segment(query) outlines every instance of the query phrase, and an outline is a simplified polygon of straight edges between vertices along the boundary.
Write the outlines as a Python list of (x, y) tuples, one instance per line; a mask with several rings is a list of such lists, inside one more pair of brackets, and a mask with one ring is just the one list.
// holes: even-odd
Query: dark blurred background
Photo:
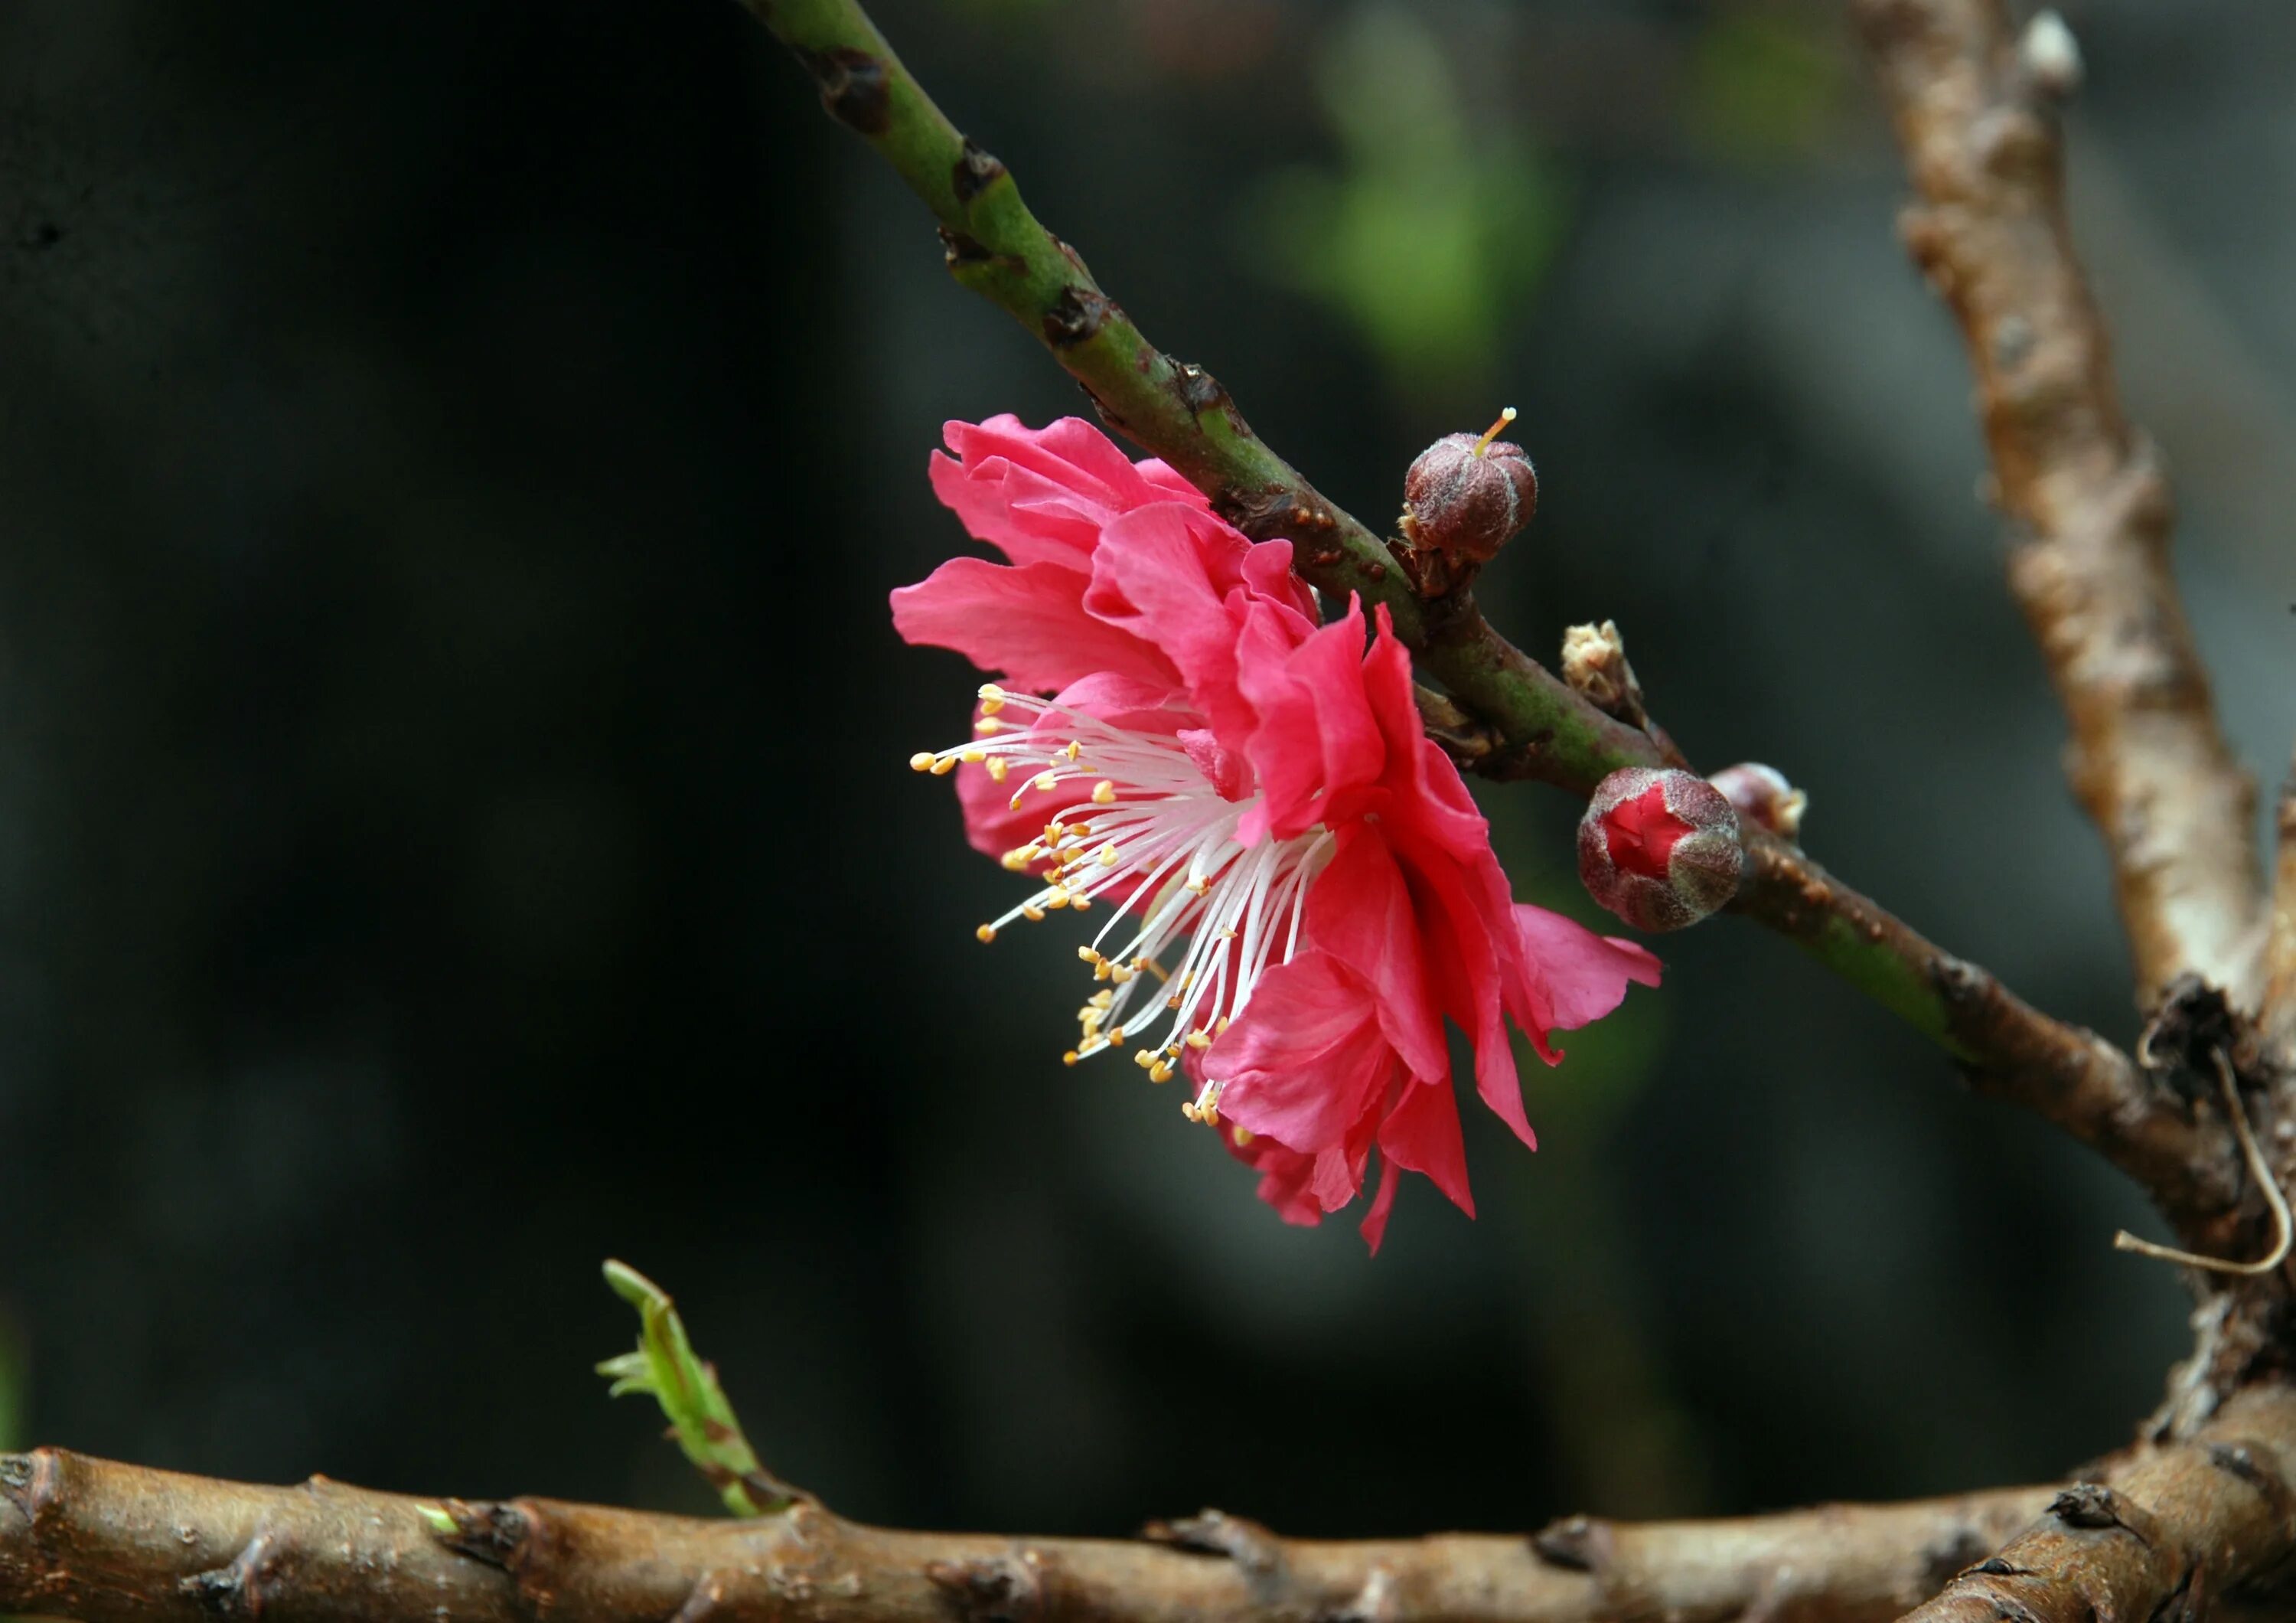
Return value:
[[(965, 851), (946, 787), (911, 777), (910, 751), (960, 736), (974, 674), (892, 637), (884, 596), (964, 545), (922, 476), (943, 418), (1082, 408), (1029, 336), (946, 281), (929, 221), (732, 0), (469, 0), (374, 8), (272, 0), (5, 0), (0, 55), (0, 1429), (32, 1439), (210, 1472), (706, 1504), (637, 1403), (610, 1406), (588, 1366), (633, 1333), (595, 1269), (618, 1254), (675, 1289), (773, 1465), (856, 1516), (1109, 1534), (1209, 1502), (1306, 1533), (1528, 1526), (1566, 1510), (1686, 1513), (2041, 1478), (2123, 1440), (2185, 1339), (2176, 1278), (2106, 1244), (2147, 1215), (2101, 1163), (1961, 1088), (1939, 1054), (1774, 938), (1726, 920), (1662, 943), (1669, 981), (1529, 1081), (1537, 1157), (1474, 1122), (1475, 1223), (1414, 1182), (1375, 1261), (1346, 1222), (1294, 1232), (1132, 1066), (1059, 1066), (1080, 980), (1058, 926), (977, 946), (1011, 879)], [(1156, 339), (1216, 371), (1268, 437), (1357, 514), (1384, 520), (1414, 451), (1513, 402), (1546, 482), (1539, 521), (1488, 578), (1493, 617), (1536, 650), (1573, 620), (1616, 616), (1665, 720), (1700, 761), (1770, 760), (1808, 788), (1820, 858), (2048, 1007), (2125, 1038), (2134, 1024), (2099, 853), (2059, 778), (2060, 722), (2005, 592), (1957, 342), (1895, 244), (1896, 164), (1833, 0), (882, 0), (904, 54)], [(2238, 745), (2275, 777), (2295, 730), (2296, 11), (2273, 0), (2091, 0), (2068, 7), (2091, 71), (2073, 120), (2079, 233), (2120, 342), (2127, 392), (2180, 476), (2182, 570)], [(1520, 894), (1578, 908), (1565, 799), (1525, 787), (1485, 797)]]

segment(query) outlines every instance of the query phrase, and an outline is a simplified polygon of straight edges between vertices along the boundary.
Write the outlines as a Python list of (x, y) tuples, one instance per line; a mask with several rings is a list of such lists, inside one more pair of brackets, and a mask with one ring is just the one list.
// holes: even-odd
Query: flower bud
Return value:
[(1414, 548), (1444, 553), (1456, 560), (1488, 561), (1530, 521), (1537, 506), (1538, 481), (1531, 463), (1520, 447), (1495, 437), (1517, 414), (1510, 407), (1485, 434), (1453, 433), (1433, 443), (1414, 460), (1406, 473), (1402, 537)]
[(1775, 769), (1760, 763), (1743, 762), (1712, 775), (1709, 781), (1724, 795), (1742, 819), (1789, 840), (1796, 840), (1807, 804), (1807, 794), (1795, 787)]
[(1595, 902), (1632, 926), (1650, 932), (1683, 928), (1717, 910), (1735, 894), (1743, 865), (1737, 815), (1720, 790), (1688, 770), (1636, 768), (1614, 771), (1599, 785), (1578, 829), (1580, 878)]

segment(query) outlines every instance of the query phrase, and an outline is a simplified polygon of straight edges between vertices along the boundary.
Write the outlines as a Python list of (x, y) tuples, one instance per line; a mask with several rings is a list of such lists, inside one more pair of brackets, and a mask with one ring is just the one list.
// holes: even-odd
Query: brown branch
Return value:
[(2166, 1216), (2200, 1249), (2221, 1251), (2262, 1206), (2239, 1207), (2243, 1192), (2237, 1144), (2221, 1118), (2196, 1116), (2180, 1096), (2095, 1033), (2056, 1021), (2024, 1002), (1985, 969), (1944, 952), (1886, 910), (1838, 881), (1793, 844), (1759, 829), (1747, 830), (1748, 878), (1733, 909), (1761, 920), (1855, 980), (1865, 975), (1864, 990), (1917, 1024), (1938, 1021), (1930, 1034), (1964, 1061), (1964, 1073), (1979, 1091), (2033, 1110), (2094, 1148), (2145, 1189)]
[(2226, 1597), (2276, 1602), (2284, 1617), (2296, 1546), (2296, 1391), (2270, 1386), (2237, 1395), (2189, 1441), (2142, 1451), (2103, 1483), (2078, 1485), (2058, 1496), (2041, 1518), (1992, 1557), (1961, 1575), (1906, 1623), (2095, 1623), (2095, 1619), (2200, 1619)]
[(2002, 0), (1858, 0), (1857, 12), (1906, 157), (1916, 197), (1901, 224), (1911, 255), (1960, 322), (1975, 370), (1997, 503), (2019, 535), (2010, 559), (2010, 583), (2038, 640), (2071, 726), (2068, 775), (2107, 843), (2142, 1007), (2152, 1008), (2179, 973), (2193, 972), (2251, 1006), (2260, 893), (2253, 832), (2254, 786), (2226, 749), (2169, 564), (2171, 502), (2155, 454), (2123, 416), (2109, 363), (2107, 338), (2074, 253), (2066, 219), (2061, 134), (2049, 97), (2065, 80), (2025, 62)]
[(2284, 1072), (2296, 1078), (2296, 766), (2292, 766), (2277, 803), (2277, 847), (2276, 873), (2266, 956), (2265, 1027), (2279, 1048), (2278, 1062)]
[(1877, 1623), (1922, 1599), (2041, 1511), (2054, 1489), (2025, 1487), (1889, 1506), (1835, 1506), (1745, 1520), (1630, 1526), (1572, 1519), (1536, 1537), (1458, 1535), (1354, 1544), (1290, 1540), (1213, 1512), (1129, 1542), (897, 1532), (859, 1526), (808, 1503), (757, 1520), (702, 1520), (527, 1499), (495, 1504), (422, 1501), (315, 1479), (296, 1488), (261, 1487), (196, 1479), (45, 1450), (0, 1458), (0, 1607), (107, 1623), (213, 1623), (218, 1617), (283, 1623), (681, 1623), (757, 1619), (785, 1623), (1583, 1623), (1652, 1617), (1709, 1623), (1754, 1614), (1808, 1623)]

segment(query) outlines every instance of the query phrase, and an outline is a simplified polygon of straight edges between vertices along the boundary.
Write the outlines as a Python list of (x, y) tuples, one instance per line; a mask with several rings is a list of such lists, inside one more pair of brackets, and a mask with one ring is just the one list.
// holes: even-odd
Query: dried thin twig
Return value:
[(213, 1623), (217, 1617), (280, 1623), (1596, 1623), (1652, 1617), (1714, 1623), (1751, 1614), (1815, 1623), (1880, 1623), (1923, 1599), (2039, 1512), (2056, 1489), (2021, 1488), (1890, 1506), (1829, 1506), (1772, 1517), (1637, 1526), (1573, 1519), (1537, 1536), (1456, 1536), (1351, 1544), (1290, 1540), (1217, 1512), (1153, 1530), (1152, 1543), (895, 1532), (857, 1525), (806, 1502), (758, 1520), (709, 1521), (526, 1499), (498, 1503), (424, 1501), (315, 1479), (296, 1488), (261, 1487), (179, 1476), (46, 1450), (0, 1458), (0, 1609), (65, 1615), (91, 1623)]
[(2272, 1274), (2288, 1256), (2296, 1232), (2292, 1227), (2289, 1205), (2253, 1134), (2232, 1066), (2221, 1047), (2212, 1050), (2225, 1109), (2237, 1136), (2247, 1168), (2263, 1194), (2274, 1224), (2275, 1241), (2265, 1256), (2244, 1264), (2149, 1242), (2124, 1230), (2114, 1234), (2115, 1248), (2212, 1273), (2254, 1278)]
[(1857, 9), (1907, 160), (1917, 201), (1905, 211), (1902, 232), (1912, 256), (1961, 324), (1975, 372), (1998, 503), (2018, 535), (2010, 560), (2010, 583), (2039, 642), (2071, 725), (2069, 776), (2109, 847), (2141, 1006), (2151, 1009), (2177, 976), (2191, 971), (2252, 1008), (2260, 891), (2253, 829), (2254, 785), (2226, 748), (2169, 566), (2171, 500), (2153, 449), (2124, 417), (2109, 363), (2107, 339), (2071, 244), (2065, 208), (2061, 136), (2051, 98), (2062, 81), (2038, 70), (1998, 0), (1860, 0)]

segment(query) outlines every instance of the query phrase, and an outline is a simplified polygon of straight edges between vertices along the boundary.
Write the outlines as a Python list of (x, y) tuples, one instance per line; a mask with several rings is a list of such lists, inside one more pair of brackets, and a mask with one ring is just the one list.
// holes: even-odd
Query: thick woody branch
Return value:
[(1463, 1535), (1354, 1544), (1290, 1540), (1217, 1512), (1150, 1531), (1152, 1541), (1125, 1542), (896, 1532), (851, 1524), (809, 1503), (755, 1520), (701, 1520), (521, 1498), (501, 1504), (422, 1501), (316, 1479), (294, 1488), (258, 1487), (164, 1473), (48, 1450), (0, 1458), (0, 1610), (70, 1617), (90, 1623), (214, 1623), (217, 1618), (308, 1623), (1594, 1623), (1657, 1617), (1702, 1623), (1759, 1615), (1779, 1623), (1879, 1623), (1923, 1599), (2040, 1512), (2055, 1490), (2027, 1487), (1890, 1506), (1831, 1506), (1765, 1518), (1636, 1527), (1573, 1519), (1535, 1537)]
[(1858, 0), (1857, 12), (1908, 165), (1916, 198), (1902, 219), (1910, 254), (1961, 324), (1974, 368), (1997, 503), (2015, 531), (2009, 581), (2044, 653), (2071, 727), (2068, 774), (2107, 843), (2142, 1006), (2151, 1009), (2178, 974), (2193, 972), (2251, 1008), (2260, 893), (2253, 835), (2254, 787), (2222, 741), (2204, 672), (2169, 570), (2170, 497), (2155, 454), (2123, 416), (2110, 365), (2106, 335), (2073, 250), (2066, 218), (2061, 132), (2049, 96), (2057, 85), (2038, 46), (2028, 62), (2002, 0)]
[(2189, 1441), (2141, 1452), (2103, 1483), (2076, 1485), (2055, 1498), (2043, 1516), (1990, 1558), (1965, 1571), (1906, 1623), (2089, 1623), (2103, 1619), (2192, 1620), (2219, 1614), (2225, 1600), (2244, 1601), (2284, 1616), (2296, 1548), (2296, 1392), (2268, 1386), (2235, 1396)]
[[(1206, 374), (1157, 350), (1099, 286), (1074, 251), (1046, 230), (1026, 207), (1010, 171), (955, 129), (906, 70), (855, 0), (745, 0), (812, 72), (826, 111), (871, 144), (939, 218), (952, 274), (1019, 319), (1083, 385), (1111, 425), (1180, 471), (1249, 536), (1293, 540), (1301, 573), (1327, 593), (1356, 592), (1391, 611), (1398, 632), (1449, 693), (1422, 695), (1430, 730), (1464, 766), (1495, 779), (1538, 779), (1585, 794), (1617, 768), (1680, 763), (1670, 742), (1599, 707), (1498, 635), (1464, 592), (1422, 602), (1378, 535), (1325, 499), (1248, 427), (1230, 395)], [(2035, 1106), (2112, 1155), (2181, 1221), (2221, 1207), (2220, 1184), (2236, 1177), (2236, 1156), (2222, 1133), (2200, 1133), (2090, 1034), (2051, 1020), (1784, 846), (1758, 848), (1741, 910), (1786, 931), (1830, 968), (1869, 992), (2013, 1098)]]

